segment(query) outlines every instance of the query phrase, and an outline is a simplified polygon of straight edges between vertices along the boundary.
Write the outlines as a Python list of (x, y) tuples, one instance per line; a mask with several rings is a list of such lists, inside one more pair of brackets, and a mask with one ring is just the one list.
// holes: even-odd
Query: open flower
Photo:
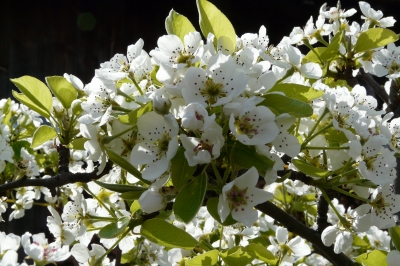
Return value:
[(233, 218), (248, 227), (251, 227), (258, 217), (258, 213), (253, 207), (259, 204), (267, 201), (273, 197), (271, 193), (255, 187), (258, 181), (259, 175), (255, 167), (252, 167), (245, 173), (223, 187), (222, 193), (219, 197), (218, 208), (218, 212), (222, 222), (225, 221), (229, 214), (231, 213)]
[(133, 165), (146, 165), (142, 173), (144, 179), (153, 181), (162, 175), (168, 168), (169, 162), (175, 155), (178, 148), (178, 142), (177, 137), (178, 129), (178, 125), (172, 114), (162, 116), (153, 111), (145, 114), (139, 118), (137, 123), (139, 131), (138, 134), (141, 138), (139, 142), (134, 147), (131, 152), (130, 161)]

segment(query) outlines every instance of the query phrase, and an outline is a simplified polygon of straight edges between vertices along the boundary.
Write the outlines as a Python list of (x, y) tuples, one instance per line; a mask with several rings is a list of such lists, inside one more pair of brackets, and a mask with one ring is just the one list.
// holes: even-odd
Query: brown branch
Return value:
[(369, 73), (366, 73), (363, 68), (360, 68), (358, 77), (365, 81), (384, 102), (389, 105), (389, 96), (386, 92), (385, 89), (380, 86)]
[(273, 218), (288, 229), (290, 231), (309, 241), (313, 245), (315, 252), (322, 255), (332, 263), (337, 266), (341, 266), (356, 265), (353, 261), (343, 253), (337, 254), (334, 252), (333, 247), (327, 247), (322, 243), (321, 236), (318, 232), (311, 229), (269, 201), (255, 206), (255, 208), (267, 215)]
[(51, 189), (62, 186), (68, 184), (79, 182), (86, 183), (91, 181), (96, 180), (109, 173), (112, 168), (112, 164), (107, 163), (105, 168), (100, 175), (97, 175), (98, 168), (97, 167), (90, 173), (72, 173), (68, 172), (60, 173), (50, 178), (29, 179), (23, 178), (15, 181), (0, 185), (0, 192), (27, 186), (42, 186)]

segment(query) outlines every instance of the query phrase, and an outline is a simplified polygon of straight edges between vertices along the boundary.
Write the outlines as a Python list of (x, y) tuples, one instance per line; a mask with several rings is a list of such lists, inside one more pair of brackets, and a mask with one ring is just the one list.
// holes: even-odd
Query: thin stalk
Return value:
[(365, 202), (369, 202), (368, 199), (366, 199), (362, 197), (356, 195), (348, 192), (344, 190), (334, 186), (332, 187), (330, 187), (334, 190), (341, 193), (342, 194), (361, 200)]
[(215, 176), (217, 180), (217, 183), (220, 188), (223, 186), (223, 182), (222, 184), (223, 181), (220, 174), (219, 173), (215, 163), (215, 161), (211, 161), (211, 165), (213, 169)]
[(114, 212), (112, 212), (110, 208), (104, 204), (104, 202), (98, 198), (95, 194), (91, 192), (87, 185), (88, 184), (84, 184), (82, 185), (85, 190), (95, 199), (99, 202), (99, 204), (103, 206), (108, 212), (112, 217), (117, 218), (117, 217)]
[(101, 265), (102, 260), (116, 247), (123, 238), (128, 234), (130, 230), (126, 230), (121, 236), (107, 251), (100, 257), (96, 260), (94, 265)]
[(314, 134), (306, 138), (306, 139), (301, 146), (301, 150), (305, 149), (304, 148), (307, 144), (309, 142), (314, 138), (323, 132), (327, 130), (333, 126), (333, 125), (331, 122), (330, 124), (320, 130)]

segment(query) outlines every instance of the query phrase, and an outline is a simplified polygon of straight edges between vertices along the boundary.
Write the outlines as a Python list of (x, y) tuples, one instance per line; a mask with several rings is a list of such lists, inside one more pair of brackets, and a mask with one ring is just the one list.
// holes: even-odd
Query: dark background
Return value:
[[(100, 63), (107, 61), (116, 53), (126, 54), (127, 46), (136, 42), (139, 38), (143, 38), (147, 52), (156, 47), (158, 38), (166, 33), (164, 26), (165, 19), (172, 8), (176, 11), (188, 17), (199, 32), (197, 8), (195, 0), (180, 0), (126, 1), (118, 0), (110, 1), (100, 0), (95, 2), (70, 0), (7, 1), (3, 0), (0, 6), (0, 98), (9, 97), (14, 86), (8, 79), (29, 75), (39, 78), (43, 81), (46, 76), (68, 74), (73, 74), (81, 78), (84, 83), (89, 83)], [(326, 0), (315, 0), (215, 0), (211, 1), (231, 20), (238, 36), (248, 32), (257, 33), (261, 25), (265, 25), (270, 39), (270, 44), (278, 44), (284, 35), (288, 35), (294, 26), (303, 27), (311, 15), (316, 20), (320, 7)], [(42, 232), (46, 230), (45, 220), (49, 213), (45, 208), (35, 207), (31, 210), (27, 210), (25, 218), (9, 223), (0, 223), (0, 231), (12, 232), (20, 236), (28, 230), (32, 233)], [(369, 0), (375, 10), (382, 10), (385, 16), (394, 16), (399, 19), (396, 15), (400, 9), (400, 0)], [(361, 22), (358, 1), (342, 0), (342, 9), (356, 8), (358, 12), (351, 18)], [(336, 7), (336, 1), (328, 1), (328, 5)], [(393, 30), (399, 32), (400, 21)], [(8, 220), (8, 213), (2, 217)]]
[[(84, 83), (89, 83), (94, 73), (94, 69), (98, 68), (100, 63), (107, 61), (116, 53), (126, 54), (127, 46), (136, 42), (139, 38), (143, 38), (147, 52), (156, 47), (158, 37), (166, 34), (164, 26), (165, 19), (172, 8), (176, 11), (188, 17), (199, 32), (197, 8), (195, 0), (139, 0), (124, 1), (120, 0), (108, 1), (46, 0), (30, 1), (14, 0), (12, 1), (1, 1), (0, 12), (0, 98), (9, 97), (14, 86), (8, 79), (26, 75), (30, 75), (43, 80), (46, 76), (59, 75), (66, 73), (73, 74), (81, 78)], [(294, 26), (303, 27), (311, 15), (316, 19), (319, 13), (319, 8), (327, 0), (213, 0), (212, 2), (231, 20), (238, 36), (248, 32), (257, 33), (261, 25), (265, 25), (270, 39), (270, 44), (278, 44), (282, 37), (289, 34)], [(369, 0), (372, 7), (377, 10), (382, 10), (385, 16), (395, 16), (400, 8), (400, 0)], [(342, 9), (356, 8), (358, 12), (352, 17), (361, 22), (358, 1), (342, 0)], [(328, 2), (328, 6), (336, 6), (336, 0)]]

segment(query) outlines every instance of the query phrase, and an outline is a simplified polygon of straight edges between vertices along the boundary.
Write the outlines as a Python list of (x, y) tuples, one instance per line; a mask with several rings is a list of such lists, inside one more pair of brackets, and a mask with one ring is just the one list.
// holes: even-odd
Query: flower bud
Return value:
[(153, 99), (153, 104), (154, 110), (157, 114), (164, 115), (168, 114), (171, 106), (171, 103), (169, 99), (161, 96), (155, 96)]
[(157, 191), (150, 189), (146, 191), (140, 196), (140, 197), (138, 201), (140, 205), (142, 210), (147, 213), (152, 213), (158, 211), (162, 209), (166, 206), (166, 202), (165, 198), (162, 194)]

